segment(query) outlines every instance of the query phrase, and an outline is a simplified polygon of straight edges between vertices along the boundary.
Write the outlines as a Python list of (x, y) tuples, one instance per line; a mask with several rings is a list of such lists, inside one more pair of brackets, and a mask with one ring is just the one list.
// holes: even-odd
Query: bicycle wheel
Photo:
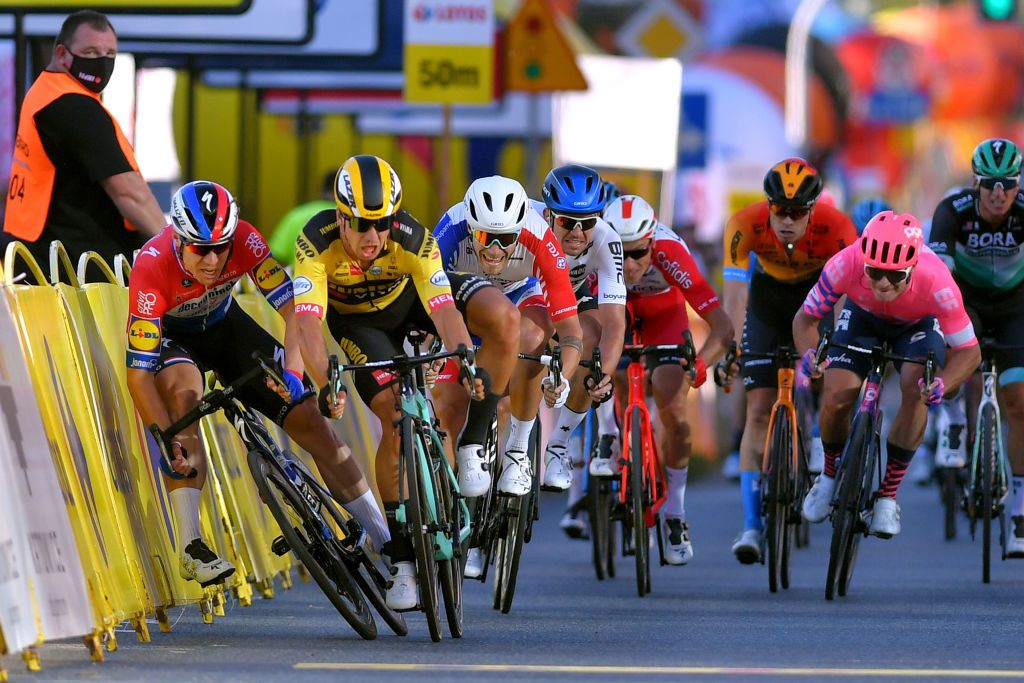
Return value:
[(309, 507), (309, 502), (287, 477), (272, 463), (270, 454), (254, 449), (248, 453), (247, 461), (258, 491), (281, 530), (283, 537), (324, 593), (342, 616), (362, 638), (369, 640), (376, 638), (377, 630), (373, 615), (341, 556), (341, 551), (321, 535), (321, 521)]
[(788, 530), (790, 460), (792, 449), (792, 440), (791, 427), (787, 411), (781, 410), (775, 414), (770, 450), (766, 455), (767, 468), (761, 490), (763, 496), (767, 530), (768, 575), (770, 592), (777, 592), (780, 586), (788, 588), (788, 576), (782, 576), (788, 567), (785, 556), (787, 549), (786, 538)]
[(851, 581), (861, 538), (865, 535), (863, 512), (871, 507), (874, 474), (880, 454), (880, 435), (872, 428), (868, 433), (868, 443), (861, 466), (859, 487), (853, 531), (848, 540), (838, 588), (838, 592), (841, 597), (845, 597)]
[(941, 494), (944, 510), (944, 539), (951, 540), (956, 539), (956, 516), (958, 505), (958, 497), (959, 485), (957, 479), (957, 469), (945, 467), (941, 469), (940, 481), (941, 485)]
[(982, 577), (983, 583), (990, 583), (991, 557), (991, 541), (994, 498), (993, 497), (995, 460), (998, 447), (996, 440), (998, 436), (995, 431), (996, 420), (994, 405), (985, 405), (982, 409), (980, 420), (977, 428), (980, 441), (981, 490), (982, 552)]
[(825, 595), (827, 600), (832, 600), (842, 580), (844, 566), (850, 538), (855, 532), (860, 513), (859, 506), (860, 497), (858, 489), (861, 483), (864, 463), (864, 452), (868, 431), (868, 415), (859, 413), (855, 419), (851, 435), (844, 451), (838, 476), (837, 493), (832, 512), (833, 529), (830, 546)]
[(428, 628), (432, 641), (439, 642), (442, 638), (439, 612), (437, 579), (438, 573), (435, 551), (436, 510), (431, 509), (432, 501), (436, 501), (429, 476), (423, 469), (426, 456), (426, 447), (418, 433), (414, 433), (415, 426), (412, 418), (406, 414), (401, 420), (402, 448), (401, 458), (406, 462), (405, 473), (408, 484), (406, 508), (410, 538), (414, 549), (421, 610), (425, 612)]
[(438, 494), (438, 508), (439, 514), (438, 525), (451, 541), (453, 555), (451, 559), (437, 561), (438, 573), (449, 633), (455, 639), (463, 637), (463, 609), (462, 598), (463, 566), (462, 559), (463, 555), (460, 534), (463, 523), (462, 509), (456, 499), (452, 481), (445, 463), (440, 460), (446, 457), (444, 453), (433, 449), (431, 470), (433, 484)]
[[(349, 561), (350, 572), (366, 598), (393, 632), (399, 636), (407, 635), (408, 629), (402, 614), (388, 607), (386, 603), (386, 587), (389, 580), (365, 554), (360, 552), (357, 558)], [(327, 497), (321, 489), (319, 484), (305, 468), (301, 468), (300, 473), (310, 490), (318, 496), (322, 509), (326, 509), (339, 529), (347, 530), (348, 526), (344, 517), (341, 513), (337, 502), (331, 497)]]
[(633, 410), (631, 417), (631, 429), (629, 437), (630, 444), (629, 477), (632, 533), (635, 559), (638, 596), (643, 597), (648, 591), (649, 540), (645, 517), (645, 495), (643, 461), (643, 452), (644, 446), (641, 428), (641, 415), (639, 410)]
[(537, 462), (539, 455), (540, 429), (539, 423), (535, 423), (529, 444), (528, 454), (534, 474), (531, 489), (526, 495), (509, 500), (509, 516), (503, 546), (502, 562), (499, 571), (502, 575), (502, 585), (499, 608), (503, 614), (507, 614), (511, 608), (515, 592), (523, 545), (527, 540), (535, 513), (536, 500), (539, 494), (539, 476), (537, 468)]

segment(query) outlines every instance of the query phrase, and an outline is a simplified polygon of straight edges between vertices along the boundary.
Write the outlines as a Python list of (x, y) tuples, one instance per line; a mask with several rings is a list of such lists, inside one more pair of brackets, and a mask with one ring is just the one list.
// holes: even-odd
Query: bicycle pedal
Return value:
[(283, 536), (279, 536), (273, 540), (271, 544), (271, 549), (274, 554), (278, 556), (283, 556), (290, 552), (291, 548)]

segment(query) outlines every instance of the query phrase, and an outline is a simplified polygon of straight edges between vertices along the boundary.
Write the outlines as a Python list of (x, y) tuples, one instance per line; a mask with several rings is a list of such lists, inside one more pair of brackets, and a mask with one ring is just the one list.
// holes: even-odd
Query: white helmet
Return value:
[(652, 235), (657, 225), (655, 211), (645, 199), (635, 195), (621, 195), (606, 207), (603, 213), (604, 220), (610, 224), (624, 243), (640, 240)]
[(518, 233), (525, 223), (529, 206), (529, 199), (522, 185), (513, 179), (495, 175), (475, 180), (468, 189), (464, 200), (469, 226), (474, 230), (480, 230), (495, 234)]

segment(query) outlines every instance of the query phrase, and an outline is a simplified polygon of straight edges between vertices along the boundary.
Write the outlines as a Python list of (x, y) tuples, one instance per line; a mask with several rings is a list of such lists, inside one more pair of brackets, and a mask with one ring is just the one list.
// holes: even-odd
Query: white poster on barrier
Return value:
[(28, 564), (44, 638), (48, 640), (83, 635), (93, 631), (93, 617), (81, 564), (41, 418), (7, 297), (0, 295), (0, 415), (7, 433), (0, 456), (9, 460), (13, 482), (4, 482), (2, 490), (14, 494), (6, 497), (18, 507), (14, 512), (18, 530), (23, 534), (31, 560)]
[[(0, 629), (10, 652), (18, 652), (36, 643), (38, 636), (30, 585), (29, 554), (26, 537), (21, 528), (22, 510), (19, 497), (5, 494), (15, 490), (15, 457), (11, 445), (14, 441), (7, 429), (6, 420), (0, 420), (0, 490), (6, 493), (0, 496)], [(13, 400), (4, 383), (0, 388), (0, 404), (5, 404)], [(0, 377), (4, 367), (0, 366)]]

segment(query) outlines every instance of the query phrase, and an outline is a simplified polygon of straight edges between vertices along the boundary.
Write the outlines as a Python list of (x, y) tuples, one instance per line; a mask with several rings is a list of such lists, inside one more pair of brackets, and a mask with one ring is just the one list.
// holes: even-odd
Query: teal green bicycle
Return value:
[(418, 355), (423, 336), (410, 333), (409, 338), (416, 352), (414, 356), (399, 355), (387, 360), (341, 366), (332, 356), (329, 369), (332, 381), (344, 371), (390, 370), (397, 374), (396, 407), (401, 415), (396, 423), (400, 430), (399, 481), (399, 507), (395, 516), (410, 538), (415, 552), (420, 610), (425, 613), (431, 639), (438, 643), (442, 638), (438, 597), (439, 586), (451, 638), (460, 638), (463, 634), (462, 582), (462, 548), (471, 531), (469, 510), (459, 491), (456, 475), (445, 454), (441, 434), (425, 393), (423, 368), (435, 361), (454, 357), (461, 358), (471, 377), (475, 375), (474, 351), (461, 346), (455, 351)]

